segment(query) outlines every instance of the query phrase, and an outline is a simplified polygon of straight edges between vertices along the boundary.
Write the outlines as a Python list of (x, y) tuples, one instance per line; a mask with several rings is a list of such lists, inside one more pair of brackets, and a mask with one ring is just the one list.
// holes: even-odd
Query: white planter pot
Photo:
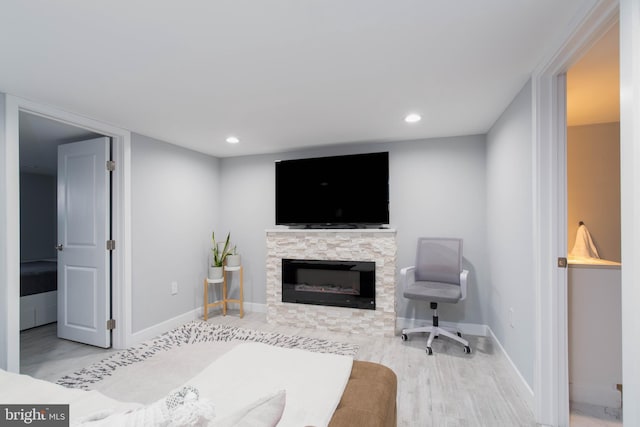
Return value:
[(236, 267), (241, 265), (241, 259), (239, 254), (234, 254), (236, 255), (227, 255), (226, 260), (226, 265), (229, 267)]
[(213, 280), (217, 279), (221, 279), (223, 276), (223, 267), (221, 267), (209, 266), (208, 278)]

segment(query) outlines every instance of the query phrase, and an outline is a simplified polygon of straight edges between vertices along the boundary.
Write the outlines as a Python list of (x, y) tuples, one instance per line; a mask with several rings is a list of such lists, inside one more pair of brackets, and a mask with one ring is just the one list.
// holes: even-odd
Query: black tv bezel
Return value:
[[(380, 152), (372, 152), (351, 154), (328, 156), (321, 156), (315, 157), (281, 160), (275, 161), (275, 224), (279, 226), (287, 226), (291, 228), (300, 228), (319, 229), (326, 228), (330, 229), (349, 228), (385, 228), (389, 223), (390, 214), (389, 197), (389, 151), (382, 151)], [(333, 159), (343, 158), (373, 156), (375, 155), (384, 155), (387, 160), (385, 173), (387, 181), (386, 190), (386, 216), (385, 221), (367, 221), (345, 222), (332, 222), (320, 221), (316, 222), (300, 221), (282, 222), (278, 221), (278, 212), (279, 208), (278, 197), (279, 188), (278, 181), (278, 164), (285, 162), (289, 162), (321, 160), (325, 160), (329, 162)]]

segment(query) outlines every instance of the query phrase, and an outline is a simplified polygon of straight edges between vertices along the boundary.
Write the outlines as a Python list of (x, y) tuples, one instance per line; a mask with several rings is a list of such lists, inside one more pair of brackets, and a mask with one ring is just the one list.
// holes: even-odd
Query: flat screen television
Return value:
[(276, 187), (276, 225), (319, 227), (359, 227), (380, 226), (389, 223), (389, 179), (388, 152), (372, 153), (277, 161), (275, 165)]

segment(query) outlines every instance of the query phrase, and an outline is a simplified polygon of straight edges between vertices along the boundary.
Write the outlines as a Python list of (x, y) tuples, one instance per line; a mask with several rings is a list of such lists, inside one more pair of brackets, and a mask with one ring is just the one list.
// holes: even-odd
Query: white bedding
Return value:
[[(286, 349), (259, 343), (242, 343), (218, 358), (201, 372), (185, 384), (197, 387), (201, 399), (213, 401), (216, 420), (228, 418), (250, 406), (256, 401), (280, 391), (285, 390), (286, 403), (278, 427), (326, 426), (330, 420), (344, 391), (352, 368), (353, 357), (318, 353), (295, 349)], [(99, 413), (116, 414), (144, 406), (138, 403), (120, 402), (95, 391), (70, 389), (23, 375), (13, 374), (0, 370), (0, 403), (43, 404), (69, 403), (71, 422)]]
[(286, 390), (286, 404), (278, 427), (327, 426), (344, 392), (352, 368), (353, 358), (348, 356), (317, 353), (303, 350), (282, 348), (259, 343), (244, 343), (227, 352), (186, 384), (196, 387), (205, 396), (214, 402), (217, 417), (223, 417), (262, 397), (282, 389)]
[(87, 391), (76, 389), (71, 389), (25, 375), (10, 373), (0, 369), (0, 403), (5, 404), (70, 404), (70, 416), (72, 420), (85, 417), (100, 412), (122, 412), (140, 407), (140, 403), (122, 402), (108, 397), (96, 391)]

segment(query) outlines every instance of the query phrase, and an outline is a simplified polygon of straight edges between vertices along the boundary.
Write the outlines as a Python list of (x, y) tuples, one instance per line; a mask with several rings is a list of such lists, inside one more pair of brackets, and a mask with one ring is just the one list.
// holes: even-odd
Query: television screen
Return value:
[(388, 152), (372, 153), (303, 159), (276, 161), (276, 225), (319, 226), (365, 226), (389, 224)]

